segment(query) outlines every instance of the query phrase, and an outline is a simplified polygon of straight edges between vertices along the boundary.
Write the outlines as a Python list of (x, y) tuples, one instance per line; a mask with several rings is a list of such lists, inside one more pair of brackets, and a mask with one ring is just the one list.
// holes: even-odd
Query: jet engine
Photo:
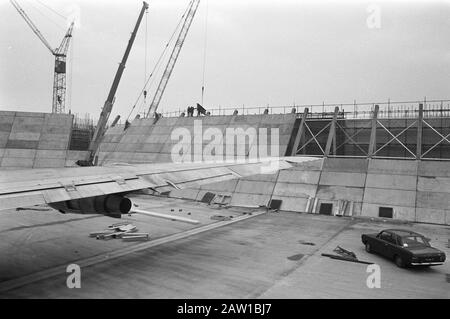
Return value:
[(122, 214), (127, 214), (130, 210), (132, 206), (131, 200), (119, 194), (113, 194), (111, 195), (106, 195), (70, 200), (61, 202), (57, 202), (49, 204), (51, 207), (56, 209), (63, 213), (90, 214), (101, 214), (116, 218), (120, 218)]

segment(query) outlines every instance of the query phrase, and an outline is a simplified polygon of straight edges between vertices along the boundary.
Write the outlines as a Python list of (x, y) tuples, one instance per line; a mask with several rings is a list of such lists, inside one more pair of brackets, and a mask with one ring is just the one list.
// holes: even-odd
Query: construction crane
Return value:
[(94, 159), (98, 149), (101, 140), (106, 130), (106, 125), (108, 121), (113, 105), (115, 99), (115, 95), (129, 55), (131, 49), (134, 41), (142, 19), (145, 12), (148, 8), (148, 4), (144, 1), (137, 21), (128, 43), (123, 57), (120, 63), (108, 95), (103, 107), (92, 139), (89, 148), (89, 152), (87, 160), (78, 161), (78, 165), (83, 166), (89, 166), (94, 164)]
[(194, 17), (200, 2), (200, 0), (192, 0), (189, 6), (189, 9), (184, 21), (181, 29), (163, 74), (159, 84), (146, 115), (146, 117), (152, 116), (157, 110), (162, 97), (179, 55)]
[(52, 113), (65, 113), (66, 80), (66, 59), (70, 41), (74, 25), (74, 22), (71, 23), (59, 47), (54, 50), (52, 47), (29, 17), (21, 7), (16, 0), (9, 0), (22, 17), (36, 35), (49, 50), (55, 58), (53, 90)]

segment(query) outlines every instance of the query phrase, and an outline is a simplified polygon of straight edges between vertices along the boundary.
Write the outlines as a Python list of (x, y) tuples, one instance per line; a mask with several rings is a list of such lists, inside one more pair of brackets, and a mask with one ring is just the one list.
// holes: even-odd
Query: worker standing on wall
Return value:
[(187, 109), (187, 115), (188, 117), (192, 117), (193, 116), (194, 108), (190, 106), (188, 106)]

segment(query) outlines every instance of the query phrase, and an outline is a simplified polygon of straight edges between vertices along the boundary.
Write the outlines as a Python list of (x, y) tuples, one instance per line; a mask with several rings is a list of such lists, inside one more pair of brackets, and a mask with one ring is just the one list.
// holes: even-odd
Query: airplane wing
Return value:
[[(76, 203), (87, 198), (103, 198), (107, 195), (115, 194), (124, 195), (134, 191), (149, 188), (159, 191), (176, 188), (182, 188), (258, 174), (269, 174), (290, 167), (289, 158), (269, 158), (245, 162), (223, 163), (167, 163), (145, 164), (124, 164), (108, 166), (63, 168), (11, 170), (0, 171), (0, 210), (43, 204), (51, 204), (64, 202), (71, 203)], [(90, 203), (90, 207), (99, 205), (97, 201)], [(75, 208), (84, 207), (77, 204)], [(108, 204), (102, 203), (102, 207)]]

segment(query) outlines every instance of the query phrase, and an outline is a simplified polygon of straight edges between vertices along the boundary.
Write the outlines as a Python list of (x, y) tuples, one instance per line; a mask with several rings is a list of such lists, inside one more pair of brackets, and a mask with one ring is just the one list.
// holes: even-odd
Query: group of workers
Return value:
[(210, 113), (206, 111), (206, 110), (203, 106), (198, 103), (197, 104), (196, 108), (192, 106), (189, 106), (187, 109), (187, 116), (189, 117), (193, 117), (195, 109), (197, 110), (197, 116), (204, 115), (210, 115)]

